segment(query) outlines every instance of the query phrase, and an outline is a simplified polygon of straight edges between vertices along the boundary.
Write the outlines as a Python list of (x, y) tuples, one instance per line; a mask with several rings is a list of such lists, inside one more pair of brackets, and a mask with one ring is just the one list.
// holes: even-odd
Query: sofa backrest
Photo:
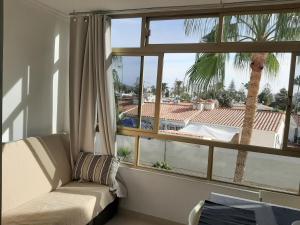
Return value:
[(2, 183), (3, 187), (2, 194), (2, 212), (16, 207), (24, 203), (45, 193), (47, 193), (67, 183), (71, 180), (71, 169), (69, 157), (67, 140), (65, 135), (52, 135), (44, 137), (33, 137), (13, 142), (2, 144)]

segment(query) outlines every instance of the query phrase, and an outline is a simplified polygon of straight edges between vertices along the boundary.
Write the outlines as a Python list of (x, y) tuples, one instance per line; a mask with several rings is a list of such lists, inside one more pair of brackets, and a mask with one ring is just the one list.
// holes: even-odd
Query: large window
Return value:
[[(199, 15), (158, 17), (146, 15), (140, 18), (120, 18), (116, 19), (119, 24), (133, 20), (136, 26), (132, 35), (128, 35), (129, 43), (137, 43), (133, 46), (129, 44), (113, 49), (113, 71), (118, 122), (118, 144), (122, 150), (130, 150), (130, 156), (124, 158), (125, 161), (140, 167), (224, 182), (272, 189), (280, 189), (287, 192), (299, 192), (300, 177), (297, 172), (300, 164), (299, 100), (300, 52), (300, 11), (278, 12), (223, 15), (218, 13)], [(112, 34), (120, 28), (112, 23)]]

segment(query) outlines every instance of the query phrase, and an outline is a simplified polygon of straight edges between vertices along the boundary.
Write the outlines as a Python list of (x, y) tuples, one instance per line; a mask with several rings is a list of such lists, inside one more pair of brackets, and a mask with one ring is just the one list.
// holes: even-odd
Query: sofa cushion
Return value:
[(3, 224), (8, 225), (59, 225), (82, 225), (87, 224), (96, 216), (108, 205), (115, 199), (110, 192), (108, 187), (103, 185), (92, 183), (84, 183), (72, 182), (62, 187), (61, 187), (54, 191), (43, 195), (20, 206), (14, 209), (6, 211), (3, 215)]
[(75, 165), (73, 175), (74, 180), (84, 181), (94, 182), (112, 187), (115, 182), (115, 179), (119, 165), (118, 161), (114, 156), (106, 155), (95, 155), (92, 153), (84, 152), (80, 152), (79, 156)]
[(51, 191), (71, 181), (71, 168), (66, 146), (61, 135), (53, 135), (40, 138), (35, 137), (9, 143), (3, 144), (2, 149), (2, 169), (3, 173), (2, 180), (3, 189), (2, 193), (2, 211), (4, 212)]

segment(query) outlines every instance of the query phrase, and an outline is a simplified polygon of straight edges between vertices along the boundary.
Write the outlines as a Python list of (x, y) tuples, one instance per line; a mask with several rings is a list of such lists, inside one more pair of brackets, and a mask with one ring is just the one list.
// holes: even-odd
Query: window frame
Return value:
[[(279, 13), (300, 11), (300, 4), (288, 4), (283, 6), (281, 5), (266, 6), (263, 11), (260, 6), (255, 6), (240, 8), (239, 7), (201, 10), (179, 10), (175, 12), (165, 12), (112, 15), (111, 18), (121, 18), (142, 17), (141, 40), (141, 46), (138, 48), (113, 48), (112, 54), (118, 56), (159, 56), (158, 65), (156, 90), (155, 117), (155, 125), (153, 130), (145, 130), (133, 128), (127, 128), (118, 126), (117, 133), (120, 135), (132, 136), (136, 138), (135, 151), (135, 162), (132, 166), (138, 168), (150, 169), (150, 170), (176, 174), (176, 172), (168, 171), (163, 171), (145, 166), (140, 165), (139, 161), (140, 151), (140, 138), (145, 137), (164, 140), (176, 141), (194, 144), (205, 145), (209, 147), (207, 177), (203, 180), (213, 181), (247, 187), (254, 187), (263, 190), (270, 190), (285, 193), (294, 194), (296, 193), (287, 191), (254, 186), (237, 183), (220, 181), (212, 179), (213, 167), (214, 147), (220, 147), (224, 149), (259, 153), (300, 158), (300, 147), (292, 147), (288, 146), (288, 137), (290, 122), (292, 104), (294, 80), (296, 64), (296, 60), (300, 55), (300, 41), (257, 42), (222, 42), (223, 20), (224, 16), (240, 14), (250, 14)], [(189, 137), (159, 133), (160, 121), (159, 116), (160, 114), (161, 90), (163, 70), (164, 54), (171, 53), (201, 53), (214, 53), (220, 52), (224, 53), (237, 52), (266, 52), (291, 53), (291, 60), (288, 91), (288, 98), (283, 139), (283, 145), (281, 149), (249, 145), (236, 144), (217, 141), (206, 140)], [(184, 18), (196, 18), (200, 18), (219, 17), (219, 28), (217, 32), (217, 41), (214, 43), (193, 43), (165, 44), (149, 44), (149, 29), (150, 21), (159, 20), (166, 20)], [(199, 180), (204, 178), (195, 177)], [(139, 115), (141, 120), (141, 113)]]
[[(113, 56), (128, 56), (141, 57), (140, 73), (139, 92), (138, 116), (138, 128), (133, 128), (127, 127), (117, 126), (118, 130), (139, 131), (144, 131), (152, 133), (158, 133), (159, 127), (159, 119), (155, 118), (159, 118), (160, 108), (158, 111), (157, 106), (157, 102), (160, 102), (161, 98), (161, 90), (162, 76), (163, 54), (157, 54), (153, 53), (153, 54), (146, 53), (142, 54), (138, 54), (130, 52), (125, 53), (119, 52), (115, 53), (113, 53)], [(155, 111), (155, 115), (154, 126), (153, 130), (145, 130), (141, 128), (140, 129), (141, 124), (142, 114), (141, 112), (142, 108), (141, 102), (142, 102), (143, 87), (144, 75), (143, 71), (144, 67), (144, 57), (148, 57), (146, 56), (153, 56), (158, 57), (157, 75), (156, 80), (156, 92)]]

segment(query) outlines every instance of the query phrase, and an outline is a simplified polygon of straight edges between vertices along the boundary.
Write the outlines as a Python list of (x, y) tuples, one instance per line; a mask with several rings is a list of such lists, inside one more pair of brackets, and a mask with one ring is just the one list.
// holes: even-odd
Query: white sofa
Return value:
[(90, 183), (81, 183), (72, 181), (68, 142), (65, 135), (52, 135), (45, 137), (34, 137), (9, 143), (3, 144), (2, 155), (2, 169), (3, 173), (2, 182), (3, 187), (2, 194), (2, 225), (9, 225), (85, 225), (89, 223), (106, 207), (114, 201), (114, 197), (110, 192), (108, 187), (102, 185)]

